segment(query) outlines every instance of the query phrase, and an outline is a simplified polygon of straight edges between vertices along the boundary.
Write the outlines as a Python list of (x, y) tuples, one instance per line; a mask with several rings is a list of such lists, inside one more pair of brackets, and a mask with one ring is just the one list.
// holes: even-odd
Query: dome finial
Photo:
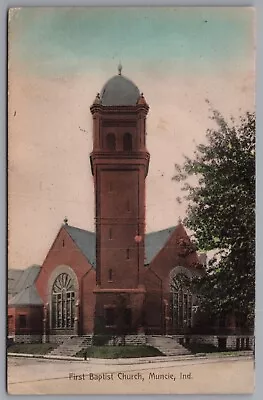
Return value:
[(118, 75), (121, 75), (122, 73), (122, 67), (123, 69), (121, 62), (119, 62), (118, 69)]
[(64, 225), (68, 225), (68, 219), (69, 218), (65, 217), (63, 223), (64, 221)]

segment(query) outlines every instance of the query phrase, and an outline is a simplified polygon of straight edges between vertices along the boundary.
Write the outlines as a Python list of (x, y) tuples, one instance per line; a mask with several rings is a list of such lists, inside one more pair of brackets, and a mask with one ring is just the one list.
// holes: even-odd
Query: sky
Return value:
[(106, 81), (117, 73), (117, 67), (120, 61), (123, 67), (122, 73), (134, 82), (144, 94), (150, 108), (147, 120), (147, 147), (151, 156), (149, 172), (146, 181), (146, 231), (150, 232), (176, 225), (179, 219), (185, 216), (187, 203), (178, 204), (176, 198), (181, 195), (180, 184), (171, 180), (175, 172), (174, 163), (183, 163), (184, 155), (191, 156), (197, 144), (205, 142), (206, 130), (214, 126), (206, 99), (227, 118), (236, 117), (255, 108), (255, 58), (254, 13), (253, 8), (199, 8), (195, 7), (183, 8), (38, 8), (30, 7), (12, 10), (9, 15), (8, 52), (8, 148), (9, 268), (24, 268), (34, 263), (41, 265), (66, 216), (70, 225), (94, 231), (94, 203), (93, 180), (90, 168), (89, 155), (92, 150), (92, 120), (89, 108)]

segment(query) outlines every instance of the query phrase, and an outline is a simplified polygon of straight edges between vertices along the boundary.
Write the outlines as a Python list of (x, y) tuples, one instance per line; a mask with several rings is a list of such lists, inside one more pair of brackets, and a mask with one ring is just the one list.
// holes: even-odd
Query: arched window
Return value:
[(125, 133), (123, 137), (123, 150), (126, 151), (131, 151), (132, 149), (132, 135), (129, 133)]
[(172, 313), (173, 325), (174, 329), (180, 332), (181, 331), (186, 328), (190, 328), (192, 320), (192, 304), (193, 300), (191, 290), (191, 281), (187, 276), (182, 273), (179, 273), (172, 277), (171, 282), (172, 306)]
[(112, 151), (116, 150), (116, 139), (114, 134), (113, 133), (109, 133), (108, 135), (107, 133), (106, 140), (106, 146), (108, 150)]
[(57, 329), (70, 329), (74, 327), (75, 307), (75, 289), (71, 277), (66, 273), (61, 273), (54, 282), (52, 289), (52, 328)]

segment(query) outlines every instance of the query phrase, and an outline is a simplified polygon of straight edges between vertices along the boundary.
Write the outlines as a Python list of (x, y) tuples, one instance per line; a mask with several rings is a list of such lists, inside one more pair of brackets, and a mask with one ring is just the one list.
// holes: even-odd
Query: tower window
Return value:
[(112, 269), (109, 269), (108, 274), (108, 281), (111, 282), (112, 282), (113, 278), (112, 280), (113, 276), (113, 272)]
[(112, 240), (112, 228), (109, 228), (109, 240)]
[(129, 133), (125, 133), (123, 137), (123, 150), (126, 151), (131, 151), (132, 149), (132, 135)]
[(66, 246), (65, 245), (65, 242), (63, 238), (62, 243), (62, 247)]
[(130, 258), (130, 249), (127, 249), (126, 252), (126, 259), (129, 260)]
[(106, 140), (106, 146), (108, 150), (112, 151), (116, 150), (116, 139), (114, 134), (113, 133), (109, 133), (108, 135), (107, 133)]

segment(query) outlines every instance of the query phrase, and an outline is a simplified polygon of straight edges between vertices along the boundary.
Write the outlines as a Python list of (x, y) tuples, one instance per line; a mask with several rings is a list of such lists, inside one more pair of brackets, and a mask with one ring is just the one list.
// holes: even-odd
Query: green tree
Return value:
[(233, 119), (228, 123), (219, 111), (212, 110), (212, 118), (216, 124), (216, 128), (208, 130), (206, 136), (206, 144), (201, 144), (197, 146), (193, 159), (186, 157), (182, 166), (176, 165), (176, 175), (172, 178), (177, 181), (183, 182), (182, 189), (185, 193), (184, 197), (188, 202), (187, 216), (184, 222), (194, 233), (194, 238), (198, 248), (205, 251), (214, 250), (214, 257), (208, 262), (207, 271), (204, 277), (197, 279), (195, 283), (200, 294), (200, 307), (212, 316), (217, 316), (222, 320), (228, 315), (234, 315), (242, 327), (253, 326), (255, 299), (255, 114), (248, 112), (237, 121)]

